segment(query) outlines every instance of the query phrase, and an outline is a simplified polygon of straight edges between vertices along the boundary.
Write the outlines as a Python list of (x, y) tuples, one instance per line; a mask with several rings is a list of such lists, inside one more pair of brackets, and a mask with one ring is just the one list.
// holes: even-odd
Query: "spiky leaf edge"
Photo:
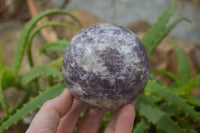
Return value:
[(8, 109), (4, 96), (2, 86), (2, 81), (4, 74), (5, 71), (3, 70), (0, 74), (0, 102), (3, 109), (7, 117), (8, 115), (9, 117), (9, 113)]
[(143, 133), (148, 129), (150, 124), (148, 124), (148, 123), (143, 117), (136, 125), (133, 130), (132, 133)]
[(29, 36), (31, 31), (38, 21), (43, 18), (49, 15), (56, 14), (65, 14), (69, 16), (74, 20), (80, 25), (82, 26), (82, 25), (78, 19), (68, 12), (60, 10), (47, 10), (43, 12), (38, 15), (29, 21), (29, 23), (27, 23), (21, 35), (17, 46), (17, 50), (16, 50), (13, 62), (12, 67), (11, 67), (13, 72), (15, 76), (17, 76), (22, 60), (24, 53), (25, 47), (27, 43), (28, 39)]
[(143, 36), (142, 41), (147, 50), (149, 54), (153, 51), (151, 50), (154, 44), (160, 36), (166, 27), (166, 25), (168, 22), (170, 18), (173, 14), (176, 8), (176, 3), (174, 2), (170, 4), (167, 9), (165, 9), (163, 13), (159, 18), (158, 20), (148, 32)]
[(177, 56), (178, 62), (178, 69), (179, 77), (184, 85), (186, 85), (190, 80), (191, 76), (190, 71), (190, 67), (188, 59), (184, 51), (175, 43), (171, 41), (170, 40), (170, 45), (171, 43), (174, 48)]
[(52, 76), (57, 78), (61, 80), (63, 79), (63, 77), (62, 73), (53, 68), (50, 67), (45, 65), (40, 65), (42, 66), (37, 66), (33, 68), (28, 72), (23, 75), (21, 79), (22, 86), (23, 85), (25, 85), (29, 83), (35, 79), (42, 75)]
[(171, 119), (170, 118), (166, 113), (159, 109), (157, 105), (156, 105), (148, 99), (151, 97), (149, 97), (147, 98), (142, 95), (138, 97), (137, 100), (135, 107), (136, 111), (140, 114), (139, 115), (143, 116), (150, 122), (157, 126), (158, 128), (167, 133), (173, 133), (171, 132), (181, 133), (185, 133), (185, 131), (180, 127)]
[(64, 48), (65, 46), (64, 51), (66, 47), (69, 42), (68, 40), (59, 40), (51, 42), (50, 42), (46, 44), (43, 46), (42, 47), (40, 50), (40, 54), (41, 53), (49, 49), (51, 49), (52, 46), (64, 46)]
[(171, 92), (166, 90), (163, 86), (161, 86), (156, 83), (152, 81), (149, 81), (145, 89), (145, 91), (152, 93), (160, 97), (165, 100), (169, 103), (174, 105), (177, 109), (180, 109), (185, 112), (186, 115), (190, 116), (193, 120), (199, 124), (200, 124), (200, 117), (196, 111), (187, 103), (180, 98), (181, 97), (176, 96), (172, 93)]
[(79, 30), (75, 28), (72, 26), (72, 25), (60, 23), (61, 22), (47, 22), (45, 23), (44, 23), (33, 29), (33, 30), (30, 35), (28, 39), (28, 41), (27, 45), (28, 45), (27, 49), (27, 53), (30, 66), (33, 67), (34, 65), (32, 57), (31, 47), (32, 45), (32, 41), (35, 35), (42, 29), (48, 27), (57, 27), (55, 26), (60, 27), (62, 27), (67, 28), (73, 30)]
[(151, 54), (153, 53), (153, 52), (162, 41), (175, 27), (176, 26), (181, 22), (184, 21), (190, 22), (190, 20), (186, 18), (179, 18), (177, 19), (170, 24), (170, 25), (163, 29), (163, 31), (161, 31), (159, 37), (157, 38), (156, 39), (154, 43), (151, 47), (152, 48), (148, 51), (150, 55)]
[(1, 124), (3, 125), (0, 125), (0, 132), (2, 132), (4, 131), (21, 120), (26, 116), (32, 113), (38, 109), (44, 102), (57, 96), (62, 92), (65, 87), (66, 87), (64, 83), (60, 83), (62, 84), (58, 84), (52, 87), (47, 89), (46, 91), (42, 92), (28, 103), (26, 104), (14, 114), (10, 116), (9, 117), (6, 121)]
[(151, 71), (156, 72), (162, 73), (163, 74), (167, 76), (173, 80), (181, 87), (183, 86), (183, 84), (176, 75), (168, 71), (164, 70), (163, 70), (152, 68)]

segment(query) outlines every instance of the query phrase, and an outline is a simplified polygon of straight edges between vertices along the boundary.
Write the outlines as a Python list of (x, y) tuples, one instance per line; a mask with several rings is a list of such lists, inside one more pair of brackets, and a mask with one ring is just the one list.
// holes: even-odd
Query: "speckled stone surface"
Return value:
[(72, 39), (68, 45), (64, 54), (63, 61), (63, 71), (64, 79), (69, 89), (73, 96), (81, 102), (91, 107), (102, 110), (116, 110), (129, 103), (133, 102), (136, 98), (143, 90), (147, 82), (149, 75), (150, 62), (149, 61), (148, 55), (143, 45), (140, 40), (136, 37), (134, 33), (127, 29), (123, 27), (113, 24), (105, 23), (101, 23), (90, 26), (82, 30), (76, 35)]

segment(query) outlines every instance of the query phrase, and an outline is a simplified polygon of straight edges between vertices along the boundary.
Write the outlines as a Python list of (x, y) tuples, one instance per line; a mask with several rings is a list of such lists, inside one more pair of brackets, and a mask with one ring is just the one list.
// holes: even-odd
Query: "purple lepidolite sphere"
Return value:
[(116, 110), (127, 104), (133, 102), (136, 98), (144, 89), (148, 80), (149, 74), (150, 64), (148, 54), (145, 48), (141, 42), (134, 33), (124, 27), (113, 24), (107, 23), (101, 23), (99, 24), (95, 24), (85, 28), (73, 37), (71, 41), (68, 45), (64, 54), (63, 61), (63, 71), (64, 79), (70, 92), (71, 92), (73, 96), (81, 102), (91, 107), (102, 110)]

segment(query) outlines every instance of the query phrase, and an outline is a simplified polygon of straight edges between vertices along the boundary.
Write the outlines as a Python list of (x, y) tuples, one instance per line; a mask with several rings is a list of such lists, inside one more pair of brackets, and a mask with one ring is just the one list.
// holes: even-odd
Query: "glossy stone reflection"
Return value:
[(72, 39), (68, 45), (64, 54), (63, 61), (63, 71), (64, 79), (69, 89), (73, 96), (81, 102), (91, 107), (96, 108), (102, 110), (116, 110), (127, 104), (133, 102), (136, 98), (143, 90), (147, 82), (149, 75), (149, 71), (150, 65), (148, 55), (143, 45), (140, 40), (136, 37), (134, 33), (127, 29), (123, 27), (113, 24), (105, 23), (101, 23), (90, 26), (82, 30), (76, 35)]

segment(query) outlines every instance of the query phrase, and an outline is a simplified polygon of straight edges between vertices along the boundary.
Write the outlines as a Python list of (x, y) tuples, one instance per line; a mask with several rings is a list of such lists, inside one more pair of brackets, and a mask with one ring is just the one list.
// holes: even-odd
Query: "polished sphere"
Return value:
[(85, 28), (73, 37), (68, 45), (64, 54), (63, 61), (63, 71), (64, 79), (68, 88), (72, 95), (82, 103), (90, 107), (106, 111), (111, 110), (116, 110), (127, 104), (132, 103), (144, 89), (147, 83), (149, 75), (150, 64), (148, 54), (145, 48), (141, 42), (134, 33), (124, 27), (113, 24), (107, 23), (101, 23), (99, 24), (95, 24)]

